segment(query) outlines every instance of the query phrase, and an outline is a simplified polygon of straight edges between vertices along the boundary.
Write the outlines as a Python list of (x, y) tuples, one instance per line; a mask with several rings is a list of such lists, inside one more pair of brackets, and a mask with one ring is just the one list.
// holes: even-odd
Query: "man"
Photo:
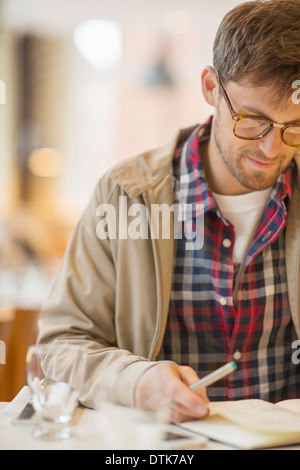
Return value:
[[(294, 341), (300, 337), (299, 300), (300, 212), (299, 183), (300, 111), (292, 84), (300, 77), (300, 3), (296, 0), (249, 1), (228, 12), (220, 26), (214, 43), (214, 64), (202, 72), (202, 89), (206, 101), (215, 108), (215, 114), (203, 125), (182, 131), (170, 145), (139, 156), (116, 167), (101, 179), (86, 211), (72, 235), (60, 273), (41, 315), (39, 342), (64, 341), (79, 343), (83, 346), (85, 371), (81, 402), (88, 406), (97, 407), (99, 385), (110, 386), (113, 399), (121, 404), (153, 409), (168, 398), (173, 398), (171, 419), (175, 422), (207, 416), (209, 400), (222, 400), (258, 397), (273, 401), (300, 396), (300, 369), (292, 358)], [(158, 204), (186, 208), (171, 227), (171, 236), (131, 237), (119, 230), (123, 219), (129, 223), (137, 207), (144, 207), (151, 218)], [(238, 370), (205, 391), (191, 392), (188, 386), (202, 376), (231, 360), (237, 361)], [(188, 247), (188, 236), (178, 236), (177, 225), (203, 229), (202, 246)], [(101, 236), (101, 218), (108, 207), (113, 207), (118, 227), (108, 227), (108, 236)]]

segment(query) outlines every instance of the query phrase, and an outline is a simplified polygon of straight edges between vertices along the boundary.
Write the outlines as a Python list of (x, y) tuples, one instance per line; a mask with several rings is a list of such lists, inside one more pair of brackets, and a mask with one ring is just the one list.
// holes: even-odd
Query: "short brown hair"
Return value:
[(293, 81), (300, 78), (300, 0), (258, 0), (244, 3), (236, 7), (226, 14), (218, 29), (214, 44), (213, 64), (215, 69), (219, 72), (224, 83), (232, 80), (238, 83), (254, 86), (270, 85), (278, 96), (279, 100), (290, 94)]

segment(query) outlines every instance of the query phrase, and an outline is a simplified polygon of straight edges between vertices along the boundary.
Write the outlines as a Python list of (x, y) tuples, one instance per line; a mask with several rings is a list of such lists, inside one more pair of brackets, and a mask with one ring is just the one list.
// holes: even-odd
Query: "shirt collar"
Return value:
[(276, 182), (272, 190), (270, 197), (276, 200), (281, 203), (284, 202), (287, 207), (291, 199), (292, 193), (292, 189), (293, 175), (295, 171), (295, 163), (293, 159), (292, 161), (283, 173), (281, 173)]
[(177, 164), (177, 168), (178, 172), (175, 186), (175, 196), (181, 210), (180, 220), (184, 221), (202, 215), (209, 210), (216, 207), (216, 203), (205, 179), (203, 167), (200, 152), (200, 144), (208, 140), (210, 136), (211, 130), (212, 116), (204, 124), (197, 127), (186, 141), (180, 150), (179, 157)]

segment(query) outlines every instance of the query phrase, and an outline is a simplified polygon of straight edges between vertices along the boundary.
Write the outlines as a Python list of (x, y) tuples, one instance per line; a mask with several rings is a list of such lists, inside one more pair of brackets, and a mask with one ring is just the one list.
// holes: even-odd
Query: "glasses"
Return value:
[(222, 83), (219, 72), (216, 71), (217, 80), (234, 122), (233, 134), (238, 138), (246, 140), (257, 140), (266, 136), (274, 127), (281, 128), (281, 139), (286, 144), (293, 147), (300, 148), (300, 123), (280, 124), (276, 123), (265, 117), (261, 116), (242, 114), (237, 113), (234, 111), (228, 96)]

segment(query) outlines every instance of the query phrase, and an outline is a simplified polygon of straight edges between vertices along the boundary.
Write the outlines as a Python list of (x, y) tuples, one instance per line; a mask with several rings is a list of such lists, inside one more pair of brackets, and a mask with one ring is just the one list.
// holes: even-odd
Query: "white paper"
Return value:
[(16, 396), (9, 404), (9, 405), (2, 410), (1, 414), (9, 415), (13, 417), (15, 417), (19, 415), (31, 398), (31, 392), (29, 387), (28, 386), (24, 386)]
[(225, 402), (222, 404), (214, 405), (212, 408), (214, 414), (218, 414), (226, 418), (231, 421), (248, 428), (271, 432), (284, 433), (300, 433), (300, 416), (292, 411), (285, 409), (265, 401), (257, 399), (252, 399), (233, 402)]

